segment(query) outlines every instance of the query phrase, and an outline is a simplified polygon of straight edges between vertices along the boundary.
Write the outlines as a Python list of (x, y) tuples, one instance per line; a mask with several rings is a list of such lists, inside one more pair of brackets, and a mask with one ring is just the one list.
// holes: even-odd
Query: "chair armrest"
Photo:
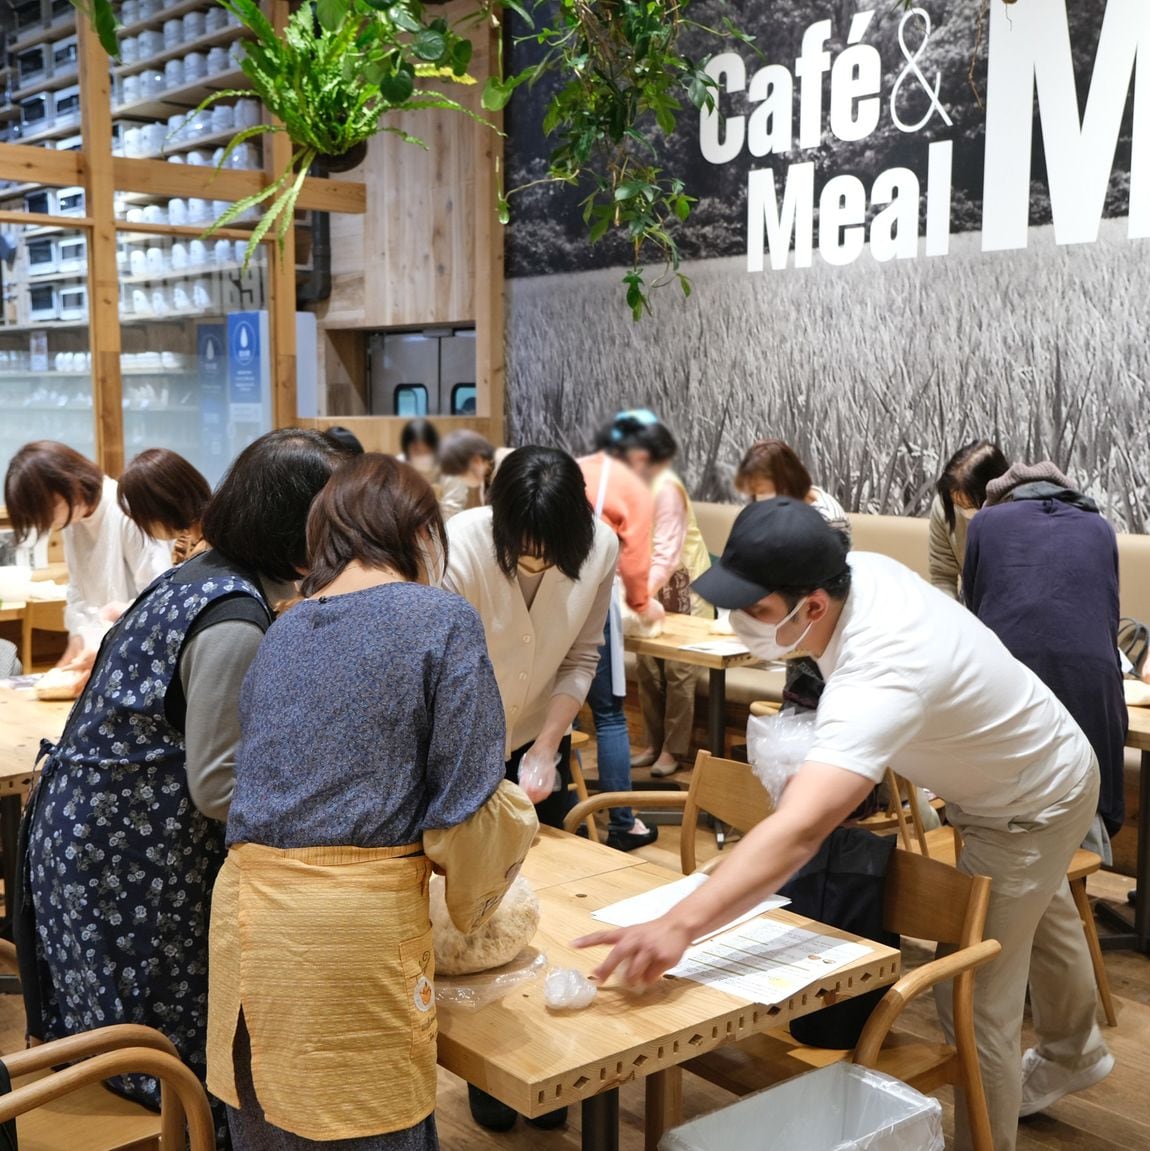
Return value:
[(173, 1044), (161, 1032), (149, 1027), (131, 1024), (112, 1025), (49, 1042), (24, 1050), (4, 1055), (2, 1060), (13, 1079), (60, 1065), (74, 1062), (127, 1048), (156, 1050), (178, 1059), (178, 1054)]
[(571, 808), (564, 819), (564, 831), (574, 832), (581, 823), (594, 813), (605, 808), (634, 807), (650, 808), (654, 807), (665, 808), (685, 807), (689, 793), (685, 791), (651, 791), (607, 792), (599, 793)]
[(869, 1018), (858, 1041), (853, 1056), (855, 1062), (868, 1066), (872, 1065), (893, 1025), (907, 1006), (926, 991), (967, 971), (971, 971), (986, 964), (998, 956), (1001, 951), (1000, 942), (992, 939), (982, 941), (925, 964), (904, 976), (889, 988)]
[(749, 706), (749, 711), (752, 716), (759, 717), (774, 716), (780, 711), (782, 705), (773, 701), (752, 701)]

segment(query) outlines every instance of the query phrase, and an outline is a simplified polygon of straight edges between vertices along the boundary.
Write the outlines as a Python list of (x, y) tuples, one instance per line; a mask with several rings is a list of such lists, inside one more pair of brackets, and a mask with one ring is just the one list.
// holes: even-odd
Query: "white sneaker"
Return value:
[(1042, 1112), (1066, 1095), (1084, 1090), (1096, 1084), (1109, 1075), (1115, 1066), (1115, 1058), (1108, 1052), (1090, 1067), (1071, 1070), (1041, 1056), (1033, 1047), (1024, 1053), (1022, 1061), (1022, 1099), (1019, 1114), (1022, 1118)]

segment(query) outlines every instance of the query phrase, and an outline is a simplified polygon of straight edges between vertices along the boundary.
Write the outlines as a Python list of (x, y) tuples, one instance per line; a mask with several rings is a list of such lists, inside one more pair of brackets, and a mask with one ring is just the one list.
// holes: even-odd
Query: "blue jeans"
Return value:
[[(623, 706), (625, 697), (613, 695), (609, 641), (611, 623), (609, 617), (604, 633), (604, 643), (599, 652), (599, 663), (588, 694), (588, 702), (595, 724), (600, 790), (606, 792), (629, 791), (631, 787), (630, 745), (627, 725)], [(630, 833), (635, 821), (631, 808), (610, 809), (609, 832)]]

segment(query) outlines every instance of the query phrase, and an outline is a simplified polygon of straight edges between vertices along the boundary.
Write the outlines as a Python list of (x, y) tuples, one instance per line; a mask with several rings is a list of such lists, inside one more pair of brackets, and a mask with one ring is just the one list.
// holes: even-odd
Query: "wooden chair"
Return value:
[(925, 828), (916, 788), (888, 767), (884, 777), (884, 787), (885, 808), (863, 819), (854, 821), (852, 825), (880, 834), (897, 831), (900, 846), (905, 850), (928, 854)]
[[(1087, 893), (1087, 878), (1101, 869), (1102, 860), (1099, 854), (1080, 848), (1074, 855), (1068, 868), (1067, 877), (1080, 918), (1090, 955), (1100, 1001), (1108, 1026), (1117, 1026), (1117, 1016), (1096, 924)], [(957, 829), (941, 828), (926, 833), (927, 854), (934, 859), (954, 865), (961, 851), (961, 838)]]
[(707, 751), (699, 751), (689, 787), (686, 791), (647, 791), (598, 794), (572, 807), (564, 822), (565, 830), (571, 832), (600, 809), (625, 806), (640, 806), (644, 808), (680, 808), (683, 813), (680, 851), (683, 874), (690, 874), (696, 870), (695, 838), (701, 814), (705, 813), (743, 833), (771, 814), (774, 808), (771, 798), (748, 764), (714, 756)]
[(64, 619), (65, 602), (60, 600), (36, 600), (30, 599), (25, 604), (22, 622), (21, 661), (25, 674), (30, 674), (33, 670), (33, 632), (38, 631), (66, 632), (67, 628)]
[[(853, 1052), (803, 1047), (786, 1031), (774, 1031), (717, 1050), (685, 1064), (687, 1070), (738, 1095), (748, 1094), (811, 1069), (847, 1059), (886, 1073), (927, 1094), (949, 1084), (964, 1088), (974, 1151), (992, 1151), (993, 1144), (975, 1043), (973, 1001), (974, 971), (1000, 954), (999, 942), (982, 938), (990, 892), (990, 879), (964, 875), (952, 867), (911, 852), (895, 850), (886, 878), (885, 927), (902, 935), (952, 945), (958, 950), (914, 969), (889, 988), (868, 1021)], [(937, 984), (953, 979), (955, 1046), (930, 1042), (892, 1030), (905, 1007)]]
[[(572, 731), (571, 736), (571, 748), (570, 767), (572, 780), (568, 787), (568, 792), (574, 792), (579, 803), (589, 800), (589, 794), (582, 768), (580, 750), (590, 742), (590, 735), (581, 731)], [(584, 821), (589, 840), (596, 843), (600, 842), (600, 834), (593, 815), (589, 815)]]
[[(188, 1066), (182, 1063), (169, 1039), (149, 1027), (117, 1024), (3, 1056), (3, 1061), (14, 1083), (11, 1093), (0, 1096), (0, 1123), (16, 1118), (20, 1151), (185, 1151), (215, 1151), (214, 1125), (205, 1090)], [(156, 1077), (162, 1086), (162, 1107), (160, 1115), (106, 1090), (101, 1081), (129, 1073)]]

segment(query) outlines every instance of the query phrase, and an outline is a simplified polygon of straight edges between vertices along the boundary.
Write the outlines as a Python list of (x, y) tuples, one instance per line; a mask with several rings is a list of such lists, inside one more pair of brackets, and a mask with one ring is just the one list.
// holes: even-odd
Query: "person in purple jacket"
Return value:
[(987, 486), (987, 501), (969, 525), (962, 582), (966, 605), (996, 633), (1011, 653), (1047, 684), (1082, 729), (1097, 756), (1101, 771), (1098, 818), (1084, 845), (1112, 863), (1109, 840), (1121, 827), (1125, 818), (1123, 762), (1128, 723), (1118, 651), (1119, 599), (1118, 553), (1115, 532), (1091, 499), (1076, 491), (1051, 462), (1030, 466), (1017, 464)]

